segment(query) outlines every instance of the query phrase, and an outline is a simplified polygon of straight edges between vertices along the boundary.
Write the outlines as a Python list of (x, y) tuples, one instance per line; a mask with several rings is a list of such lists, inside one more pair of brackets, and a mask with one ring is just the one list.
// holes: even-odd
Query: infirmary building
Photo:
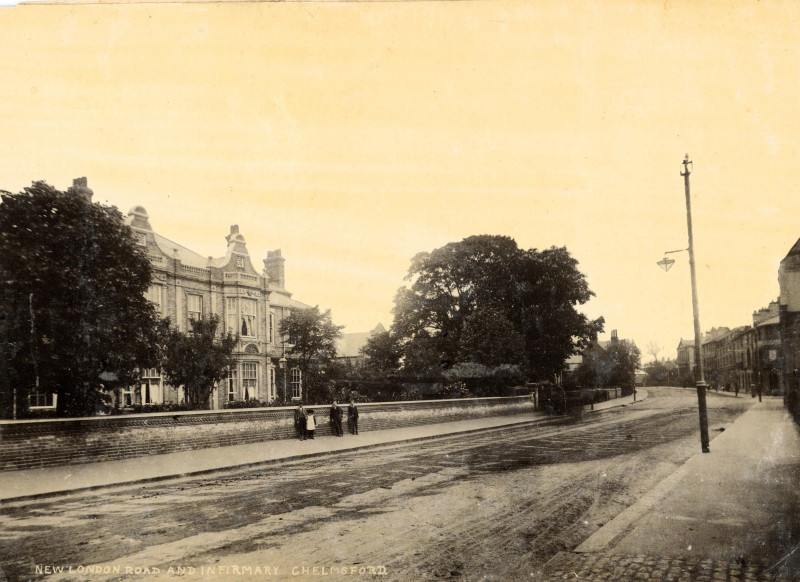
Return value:
[[(146, 210), (138, 205), (129, 211), (127, 221), (133, 231), (136, 242), (146, 248), (153, 269), (153, 277), (148, 296), (163, 317), (167, 317), (180, 331), (191, 331), (190, 321), (215, 314), (220, 317), (222, 329), (238, 335), (239, 339), (234, 351), (236, 365), (223, 385), (216, 388), (211, 399), (211, 409), (223, 408), (225, 402), (249, 399), (271, 401), (277, 398), (298, 399), (302, 396), (302, 379), (299, 370), (289, 362), (286, 382), (276, 385), (276, 368), (284, 363), (287, 346), (277, 332), (282, 318), (289, 315), (291, 309), (309, 307), (295, 300), (285, 288), (284, 261), (280, 250), (268, 251), (260, 273), (254, 268), (243, 236), (236, 225), (230, 227), (225, 255), (218, 258), (204, 257), (153, 231)], [(182, 390), (165, 384), (158, 370), (144, 370), (140, 384), (122, 391), (119, 395), (121, 406), (183, 401)]]

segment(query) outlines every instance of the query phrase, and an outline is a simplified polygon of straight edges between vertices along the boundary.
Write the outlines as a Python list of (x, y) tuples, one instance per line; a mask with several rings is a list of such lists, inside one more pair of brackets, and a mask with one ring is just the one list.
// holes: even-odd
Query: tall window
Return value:
[(243, 299), (241, 301), (241, 328), (240, 332), (243, 337), (256, 337), (256, 324), (257, 302), (253, 299)]
[(187, 294), (187, 305), (188, 319), (191, 321), (196, 321), (202, 319), (203, 311), (203, 298), (201, 295)]
[(146, 298), (150, 301), (155, 304), (157, 313), (163, 313), (163, 286), (159, 284), (154, 284), (149, 287)]
[(257, 398), (257, 363), (245, 362), (242, 365), (242, 381), (245, 400)]
[(236, 298), (225, 298), (226, 312), (226, 321), (229, 332), (233, 333), (237, 333), (238, 324), (237, 323), (237, 309)]
[(122, 399), (121, 406), (132, 406), (134, 402), (134, 392), (131, 386), (127, 386), (122, 388)]
[(268, 343), (274, 343), (274, 313), (270, 312), (269, 314), (268, 331)]
[(291, 373), (291, 381), (292, 399), (300, 399), (302, 386), (301, 385), (301, 372), (299, 368), (292, 368)]
[(276, 396), (275, 392), (276, 390), (275, 371), (275, 367), (269, 367), (269, 400), (273, 400)]
[(140, 386), (141, 400), (143, 404), (154, 404), (163, 402), (163, 398), (160, 373), (158, 369), (154, 368), (142, 370)]
[(236, 400), (237, 388), (237, 373), (236, 369), (230, 369), (227, 384), (228, 387), (227, 392), (227, 400), (232, 401)]

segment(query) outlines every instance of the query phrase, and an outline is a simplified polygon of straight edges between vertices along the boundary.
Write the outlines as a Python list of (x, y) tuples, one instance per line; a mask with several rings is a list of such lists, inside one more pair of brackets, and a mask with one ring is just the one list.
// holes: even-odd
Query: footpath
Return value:
[(727, 580), (800, 580), (800, 435), (796, 426), (778, 397), (766, 397), (752, 407), (711, 441), (709, 454), (698, 452), (674, 473), (600, 529), (572, 552), (561, 552), (548, 563), (540, 580), (587, 580), (602, 581), (657, 580), (684, 582)]
[[(553, 419), (539, 412), (506, 416), (489, 417), (410, 427), (364, 432), (354, 435), (347, 433), (342, 437), (324, 437), (302, 441), (295, 439), (274, 440), (257, 443), (193, 450), (121, 460), (14, 471), (0, 471), (0, 502), (44, 497), (78, 491), (89, 491), (112, 487), (228, 471), (234, 469), (326, 455), (355, 450), (444, 437), (476, 431), (499, 430), (508, 427), (549, 422)], [(629, 404), (634, 400), (631, 396), (593, 405), (596, 410)], [(636, 400), (642, 400), (647, 395), (640, 390)]]

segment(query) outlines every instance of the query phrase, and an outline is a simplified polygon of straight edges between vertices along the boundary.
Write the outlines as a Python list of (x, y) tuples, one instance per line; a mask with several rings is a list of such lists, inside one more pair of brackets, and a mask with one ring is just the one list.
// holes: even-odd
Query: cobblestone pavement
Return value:
[(736, 559), (726, 562), (701, 558), (666, 558), (647, 556), (604, 555), (561, 552), (548, 563), (540, 580), (546, 582), (561, 580), (582, 581), (607, 581), (612, 582), (627, 581), (703, 582), (731, 581), (762, 582), (778, 582), (796, 580), (790, 573), (782, 569), (780, 564), (769, 566)]

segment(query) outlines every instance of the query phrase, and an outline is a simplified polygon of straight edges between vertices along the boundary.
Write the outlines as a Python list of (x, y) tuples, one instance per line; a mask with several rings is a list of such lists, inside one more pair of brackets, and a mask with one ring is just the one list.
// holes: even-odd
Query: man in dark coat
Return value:
[(351, 401), (348, 407), (348, 426), (351, 434), (358, 435), (358, 421), (359, 413), (354, 401)]
[(330, 421), (333, 426), (334, 431), (337, 436), (343, 436), (342, 420), (343, 414), (342, 409), (338, 405), (336, 401), (334, 401), (330, 409)]
[(302, 404), (300, 404), (294, 413), (294, 420), (295, 428), (300, 441), (306, 440), (306, 425), (307, 415)]

